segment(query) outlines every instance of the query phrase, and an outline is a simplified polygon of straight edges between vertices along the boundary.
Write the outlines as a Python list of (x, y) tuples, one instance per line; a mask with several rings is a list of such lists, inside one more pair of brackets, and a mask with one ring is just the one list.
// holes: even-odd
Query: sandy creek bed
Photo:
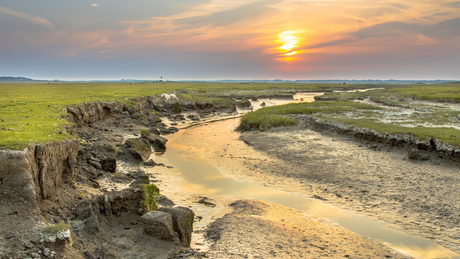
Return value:
[[(392, 251), (400, 251), (409, 256), (423, 258), (460, 258), (458, 254), (414, 235), (409, 235), (404, 232), (433, 238), (436, 243), (453, 248), (458, 229), (453, 226), (446, 226), (446, 238), (440, 238), (438, 232), (431, 233), (423, 227), (431, 226), (426, 222), (420, 222), (420, 217), (403, 209), (398, 202), (389, 202), (385, 199), (368, 199), (361, 196), (375, 197), (377, 193), (401, 195), (399, 183), (393, 184), (380, 183), (394, 172), (411, 179), (413, 172), (442, 170), (444, 177), (457, 173), (456, 168), (424, 163), (407, 164), (400, 149), (384, 152), (367, 148), (348, 137), (336, 135), (324, 135), (301, 127), (276, 129), (262, 133), (246, 133), (242, 135), (233, 131), (238, 122), (238, 118), (190, 128), (170, 136), (166, 153), (152, 158), (173, 168), (154, 168), (150, 172), (162, 181), (157, 183), (163, 193), (180, 205), (190, 206), (190, 200), (195, 202), (191, 207), (203, 219), (195, 224), (194, 247), (203, 251), (208, 250), (212, 258), (250, 258), (285, 257), (289, 258), (312, 257), (342, 257), (347, 254), (356, 257), (405, 257)], [(217, 218), (221, 218), (212, 226), (222, 229), (233, 229), (234, 231), (218, 233), (220, 238), (213, 246), (202, 235), (206, 226)], [(246, 226), (240, 234), (233, 237), (231, 233), (238, 231), (242, 222), (247, 222), (255, 218), (263, 218), (263, 223), (253, 223), (259, 227)], [(302, 245), (307, 240), (316, 240), (302, 235), (313, 232), (321, 236), (317, 244)], [(236, 202), (231, 208), (227, 205), (242, 198), (259, 199), (269, 203)], [(383, 242), (392, 249), (382, 247), (378, 244), (340, 227), (333, 222), (365, 237)], [(206, 197), (217, 206), (211, 207), (197, 202), (202, 197)], [(279, 239), (270, 241), (276, 235), (286, 236), (289, 242), (276, 245)], [(347, 177), (357, 173), (363, 175), (346, 183), (331, 180), (345, 181)], [(378, 176), (364, 173), (369, 171), (378, 172)], [(410, 186), (404, 186), (405, 191), (413, 192)], [(248, 213), (254, 209), (260, 213)], [(257, 239), (267, 241), (253, 243)], [(328, 199), (326, 203), (318, 199)], [(323, 249), (310, 249), (318, 246)], [(279, 225), (284, 228), (278, 231)], [(314, 194), (317, 199), (311, 199)], [(261, 233), (253, 235), (254, 231)]]

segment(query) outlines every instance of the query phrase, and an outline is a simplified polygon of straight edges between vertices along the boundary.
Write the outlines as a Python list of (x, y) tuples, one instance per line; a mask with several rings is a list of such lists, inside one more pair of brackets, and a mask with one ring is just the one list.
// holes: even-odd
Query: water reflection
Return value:
[[(459, 255), (447, 249), (434, 244), (423, 238), (412, 236), (397, 230), (387, 227), (386, 225), (349, 211), (334, 207), (326, 203), (297, 194), (278, 190), (264, 186), (230, 177), (214, 166), (206, 158), (206, 148), (215, 148), (220, 145), (209, 143), (210, 138), (219, 143), (229, 141), (237, 141), (236, 139), (230, 140), (229, 133), (235, 122), (230, 120), (180, 131), (174, 134), (173, 138), (168, 141), (166, 153), (162, 157), (168, 165), (172, 165), (180, 171), (184, 172), (184, 180), (176, 185), (179, 189), (200, 194), (204, 196), (215, 195), (219, 196), (228, 195), (245, 198), (257, 199), (290, 207), (331, 220), (346, 228), (363, 236), (384, 242), (394, 249), (415, 257), (424, 258), (460, 258)], [(227, 159), (221, 158), (222, 164)]]

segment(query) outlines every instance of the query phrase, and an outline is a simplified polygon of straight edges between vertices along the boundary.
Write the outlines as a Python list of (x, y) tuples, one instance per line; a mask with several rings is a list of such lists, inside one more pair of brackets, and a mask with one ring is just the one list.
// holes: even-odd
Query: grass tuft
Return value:
[(297, 125), (297, 121), (294, 119), (285, 117), (280, 115), (272, 114), (259, 114), (255, 112), (250, 112), (242, 117), (239, 125), (237, 128), (238, 131), (246, 131), (255, 129), (258, 130), (264, 130), (269, 129), (273, 127), (286, 126), (292, 126)]
[(157, 210), (156, 199), (160, 196), (160, 192), (158, 187), (154, 184), (143, 184), (139, 186), (142, 188), (143, 194), (143, 198), (142, 205), (144, 212), (145, 213), (153, 210)]
[(65, 230), (66, 230), (70, 229), (69, 225), (63, 222), (59, 222), (61, 223), (46, 226), (44, 229), (44, 232), (50, 234), (55, 234), (60, 231)]
[(277, 106), (265, 107), (256, 111), (245, 114), (241, 119), (237, 130), (242, 131), (246, 131), (255, 129), (260, 130), (265, 130), (273, 127), (286, 126), (293, 126), (297, 125), (297, 120), (283, 116), (281, 115), (292, 114), (303, 114), (326, 113), (341, 113), (354, 111), (358, 109), (380, 109), (371, 105), (358, 103), (344, 100), (338, 100), (336, 101), (305, 103), (296, 103)]
[(174, 102), (176, 103), (171, 104), (172, 111), (175, 113), (180, 113), (182, 112), (182, 108), (180, 103), (178, 102)]

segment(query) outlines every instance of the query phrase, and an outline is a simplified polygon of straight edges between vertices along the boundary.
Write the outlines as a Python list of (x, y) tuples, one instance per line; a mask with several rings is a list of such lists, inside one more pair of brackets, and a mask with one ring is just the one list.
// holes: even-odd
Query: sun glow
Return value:
[(299, 46), (300, 39), (299, 37), (295, 35), (298, 31), (285, 31), (279, 34), (278, 35), (278, 42), (282, 45), (278, 47), (277, 48), (280, 53), (279, 54), (284, 57), (280, 58), (280, 60), (285, 61), (290, 61), (294, 60), (293, 56), (300, 53), (296, 50)]
[(286, 53), (283, 55), (288, 56), (297, 54), (297, 51), (291, 51), (293, 52)]
[(287, 31), (280, 33), (278, 36), (280, 42), (284, 43), (285, 44), (279, 47), (278, 48), (285, 53), (292, 53), (296, 51), (291, 51), (295, 48), (298, 47), (299, 39), (298, 37), (294, 36), (292, 31)]

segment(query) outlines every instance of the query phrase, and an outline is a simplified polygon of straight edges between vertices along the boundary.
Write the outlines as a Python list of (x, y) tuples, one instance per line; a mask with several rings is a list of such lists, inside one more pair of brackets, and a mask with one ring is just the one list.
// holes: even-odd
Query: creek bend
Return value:
[[(163, 155), (152, 155), (154, 160), (170, 167), (157, 167), (150, 172), (160, 176), (156, 177), (162, 181), (157, 183), (163, 193), (179, 205), (192, 207), (196, 214), (202, 217), (201, 221), (195, 223), (194, 247), (205, 251), (209, 245), (202, 235), (204, 228), (214, 219), (222, 216), (230, 210), (226, 205), (231, 201), (242, 198), (257, 199), (289, 207), (330, 220), (346, 228), (367, 238), (371, 238), (384, 243), (391, 248), (417, 258), (460, 258), (459, 255), (445, 248), (432, 243), (421, 237), (413, 236), (389, 227), (384, 223), (376, 221), (351, 211), (336, 207), (326, 202), (311, 198), (305, 193), (296, 193), (278, 189), (268, 184), (260, 183), (253, 179), (241, 177), (246, 169), (242, 160), (254, 160), (265, 161), (270, 158), (264, 154), (256, 151), (239, 139), (239, 133), (233, 131), (238, 125), (239, 119), (230, 119), (182, 129), (173, 135), (168, 136), (167, 149)], [(208, 197), (216, 206), (210, 207), (196, 202), (202, 197)]]

